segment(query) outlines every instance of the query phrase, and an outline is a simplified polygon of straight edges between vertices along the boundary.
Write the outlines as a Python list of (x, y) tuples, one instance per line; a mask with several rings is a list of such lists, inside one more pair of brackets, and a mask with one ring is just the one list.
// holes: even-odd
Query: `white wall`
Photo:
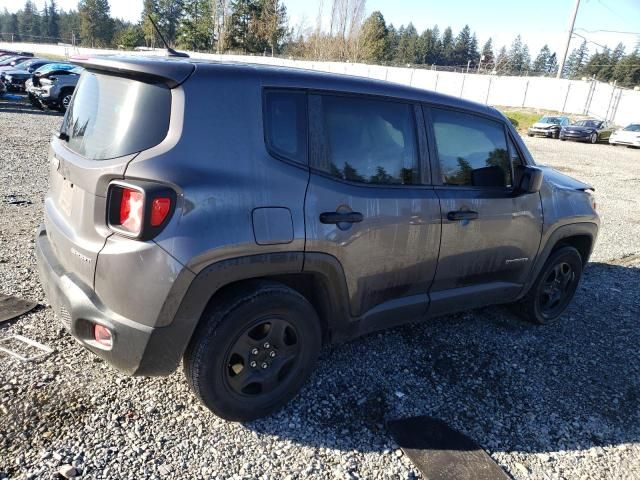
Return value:
[[(430, 90), (491, 105), (538, 108), (574, 114), (583, 114), (611, 120), (618, 125), (626, 125), (632, 122), (640, 122), (640, 91), (624, 90), (602, 82), (560, 79), (540, 77), (518, 77), (468, 74), (419, 69), (348, 63), (293, 60), (260, 56), (220, 55), (188, 52), (193, 58), (260, 63), (287, 66), (380, 79)], [(151, 52), (128, 52), (112, 50), (67, 47), (60, 45), (9, 43), (0, 43), (0, 48), (27, 51), (42, 55), (51, 54), (60, 56), (114, 53), (144, 55), (165, 55), (164, 49)]]

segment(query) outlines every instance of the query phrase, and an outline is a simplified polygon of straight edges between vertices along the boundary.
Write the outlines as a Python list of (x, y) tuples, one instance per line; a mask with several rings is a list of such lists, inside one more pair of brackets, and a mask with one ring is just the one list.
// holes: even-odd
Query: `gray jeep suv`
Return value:
[(508, 120), (494, 108), (430, 92), (379, 81), (278, 67), (197, 61), (113, 56), (78, 61), (85, 68), (59, 132), (50, 142), (50, 188), (44, 203), (44, 223), (37, 234), (36, 248), (42, 282), (58, 318), (81, 344), (128, 375), (170, 375), (181, 362), (192, 389), (205, 405), (222, 418), (244, 421), (269, 414), (292, 398), (310, 374), (321, 347), (387, 327), (490, 304), (513, 303), (519, 313), (537, 323), (555, 322), (571, 301), (597, 235), (599, 221), (589, 186), (536, 163)]

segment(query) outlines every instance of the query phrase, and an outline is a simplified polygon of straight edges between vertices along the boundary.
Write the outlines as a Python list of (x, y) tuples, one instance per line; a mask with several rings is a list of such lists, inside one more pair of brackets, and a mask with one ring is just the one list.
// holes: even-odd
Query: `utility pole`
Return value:
[(559, 67), (556, 78), (561, 78), (562, 74), (565, 64), (571, 40), (573, 33), (575, 22), (580, 4), (580, 0), (576, 0), (576, 1), (572, 17), (571, 18), (567, 39), (564, 51)]

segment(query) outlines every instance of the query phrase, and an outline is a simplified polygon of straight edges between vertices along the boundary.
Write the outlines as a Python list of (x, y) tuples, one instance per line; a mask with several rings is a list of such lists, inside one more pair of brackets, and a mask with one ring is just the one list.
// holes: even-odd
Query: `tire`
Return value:
[(516, 304), (517, 311), (522, 317), (536, 324), (552, 324), (557, 322), (573, 298), (582, 274), (583, 265), (581, 256), (575, 248), (568, 246), (564, 246), (552, 252), (545, 263), (536, 280), (524, 298)]
[(592, 133), (589, 139), (589, 140), (591, 144), (596, 144), (598, 140), (598, 136), (597, 133)]
[(240, 422), (253, 420), (267, 415), (277, 410), (294, 397), (312, 372), (321, 347), (322, 333), (318, 317), (313, 307), (302, 295), (280, 283), (268, 281), (252, 281), (231, 294), (227, 294), (212, 308), (205, 312), (184, 357), (184, 372), (191, 389), (206, 407), (223, 419)]
[(64, 90), (60, 95), (58, 105), (58, 110), (64, 113), (67, 109), (71, 100), (73, 94), (73, 90)]
[(566, 138), (560, 138), (561, 141), (566, 141)]
[(526, 134), (529, 136), (527, 137), (533, 137), (534, 135), (530, 133)]
[(552, 135), (554, 139), (558, 139), (559, 137), (559, 131), (554, 131)]

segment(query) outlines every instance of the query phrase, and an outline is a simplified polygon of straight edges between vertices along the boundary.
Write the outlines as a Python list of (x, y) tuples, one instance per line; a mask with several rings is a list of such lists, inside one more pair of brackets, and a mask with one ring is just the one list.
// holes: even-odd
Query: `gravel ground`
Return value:
[[(0, 356), (0, 478), (53, 478), (61, 469), (88, 478), (420, 478), (419, 473), (391, 440), (383, 425), (386, 419), (423, 414), (439, 417), (477, 440), (512, 477), (519, 479), (589, 479), (640, 478), (640, 328), (640, 209), (637, 190), (640, 180), (640, 151), (604, 145), (583, 145), (543, 139), (525, 139), (537, 159), (595, 185), (603, 224), (598, 244), (575, 299), (560, 325), (539, 328), (520, 321), (504, 307), (488, 308), (386, 331), (324, 350), (314, 375), (294, 401), (270, 418), (243, 425), (225, 422), (210, 414), (192, 397), (180, 372), (168, 378), (129, 378), (121, 375), (77, 345), (59, 326), (50, 308), (43, 306), (8, 325), (0, 326), (0, 337), (20, 333), (55, 348), (54, 353), (39, 361), (26, 364)], [(51, 130), (59, 125), (61, 118), (0, 101), (0, 291), (47, 304), (37, 278), (32, 237), (41, 218), (42, 200), (47, 184), (47, 145)], [(9, 204), (18, 199), (31, 203)]]

